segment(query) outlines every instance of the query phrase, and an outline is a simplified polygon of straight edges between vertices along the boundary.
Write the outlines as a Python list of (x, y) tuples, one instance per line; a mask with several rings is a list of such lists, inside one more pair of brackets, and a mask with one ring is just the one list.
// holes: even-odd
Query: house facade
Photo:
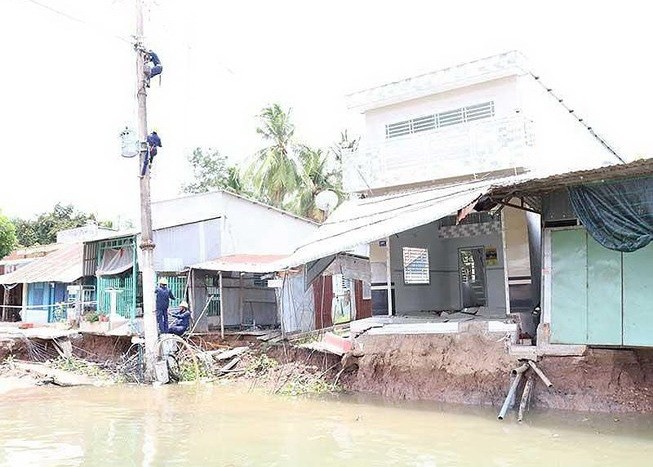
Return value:
[(540, 214), (522, 199), (491, 200), (487, 195), (494, 185), (510, 185), (515, 180), (613, 164), (619, 161), (606, 145), (553, 96), (537, 76), (530, 72), (524, 58), (514, 51), (355, 93), (348, 97), (351, 110), (360, 112), (365, 120), (365, 131), (358, 146), (343, 155), (343, 180), (350, 197), (321, 227), (318, 235), (297, 250), (297, 256), (308, 261), (365, 243), (369, 249), (373, 314), (432, 317), (464, 311), (486, 319), (502, 319), (510, 312), (530, 311), (540, 302)]
[[(171, 308), (177, 307), (181, 301), (188, 301), (194, 311), (196, 331), (207, 331), (209, 324), (215, 325), (226, 318), (226, 325), (255, 324), (271, 325), (278, 322), (274, 292), (260, 274), (239, 274), (225, 271), (222, 279), (224, 288), (221, 299), (218, 271), (197, 268), (192, 266), (235, 255), (281, 255), (290, 253), (301, 239), (311, 235), (317, 227), (315, 223), (267, 205), (224, 191), (207, 193), (184, 196), (152, 203), (153, 237), (156, 247), (154, 251), (154, 267), (157, 279), (165, 277), (176, 299), (171, 302)], [(132, 321), (142, 317), (142, 277), (139, 270), (139, 251), (140, 233), (133, 231), (85, 243), (85, 271), (93, 272), (97, 281), (97, 312)], [(241, 322), (241, 309), (233, 310), (241, 302), (246, 305)], [(225, 315), (221, 310), (221, 302), (225, 308)]]

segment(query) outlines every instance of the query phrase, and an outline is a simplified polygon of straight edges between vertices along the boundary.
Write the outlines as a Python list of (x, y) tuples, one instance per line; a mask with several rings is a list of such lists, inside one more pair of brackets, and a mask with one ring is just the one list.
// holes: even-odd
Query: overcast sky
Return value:
[[(360, 117), (347, 111), (344, 99), (346, 93), (517, 48), (528, 57), (534, 69), (603, 136), (628, 156), (653, 155), (653, 140), (650, 114), (653, 101), (650, 19), (646, 2), (556, 1), (340, 1), (253, 1), (147, 0), (146, 43), (160, 54), (164, 67), (161, 87), (155, 79), (148, 98), (150, 127), (157, 127), (164, 144), (155, 163), (152, 184), (153, 200), (173, 197), (190, 174), (185, 158), (195, 146), (213, 146), (236, 162), (251, 156), (262, 145), (256, 134), (256, 116), (262, 107), (274, 101), (291, 108), (299, 139), (314, 146), (329, 146), (346, 127), (354, 134), (360, 132)], [(134, 51), (122, 38), (129, 38), (135, 24), (133, 0), (37, 0), (43, 4), (84, 21), (84, 25), (25, 0), (0, 0), (0, 39), (3, 63), (0, 75), (0, 152), (1, 156), (0, 209), (7, 215), (29, 216), (50, 209), (56, 201), (70, 203), (106, 218), (137, 217), (138, 205), (137, 161), (120, 157), (118, 133), (126, 124), (135, 126)]]

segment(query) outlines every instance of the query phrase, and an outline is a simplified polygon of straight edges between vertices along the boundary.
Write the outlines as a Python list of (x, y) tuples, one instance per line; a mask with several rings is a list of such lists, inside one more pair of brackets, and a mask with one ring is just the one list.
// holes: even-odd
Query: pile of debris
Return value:
[(266, 346), (267, 348), (243, 346), (202, 351), (198, 350), (194, 357), (198, 363), (198, 370), (193, 370), (193, 357), (189, 358), (186, 349), (177, 351), (172, 358), (167, 360), (170, 381), (185, 381), (197, 379), (213, 382), (220, 380), (244, 383), (252, 390), (258, 388), (274, 393), (288, 395), (312, 394), (337, 391), (339, 387), (332, 378), (338, 364), (325, 367), (305, 361), (288, 358), (275, 358), (274, 354), (283, 354), (284, 346)]

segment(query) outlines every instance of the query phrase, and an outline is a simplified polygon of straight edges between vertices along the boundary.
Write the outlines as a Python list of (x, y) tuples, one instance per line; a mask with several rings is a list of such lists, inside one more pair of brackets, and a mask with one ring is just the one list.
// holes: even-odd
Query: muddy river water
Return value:
[(20, 466), (37, 465), (133, 465), (302, 466), (335, 465), (359, 466), (386, 465), (435, 466), (462, 465), (477, 466), (570, 465), (579, 466), (602, 465), (653, 465), (653, 417), (549, 412), (529, 413), (526, 423), (518, 424), (511, 418), (498, 423), (494, 409), (445, 406), (423, 403), (393, 403), (348, 396), (321, 398), (292, 398), (268, 395), (227, 386), (193, 386), (159, 387), (63, 388), (45, 387), (10, 393), (0, 400), (0, 465)]

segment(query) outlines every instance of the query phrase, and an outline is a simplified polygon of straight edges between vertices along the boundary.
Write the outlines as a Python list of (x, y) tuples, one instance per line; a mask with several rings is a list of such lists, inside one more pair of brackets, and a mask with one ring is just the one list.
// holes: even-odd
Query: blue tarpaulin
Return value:
[(576, 215), (593, 238), (603, 246), (610, 249), (625, 252), (630, 252), (640, 249), (653, 240), (653, 177), (618, 180), (571, 187), (568, 189), (572, 206)]

